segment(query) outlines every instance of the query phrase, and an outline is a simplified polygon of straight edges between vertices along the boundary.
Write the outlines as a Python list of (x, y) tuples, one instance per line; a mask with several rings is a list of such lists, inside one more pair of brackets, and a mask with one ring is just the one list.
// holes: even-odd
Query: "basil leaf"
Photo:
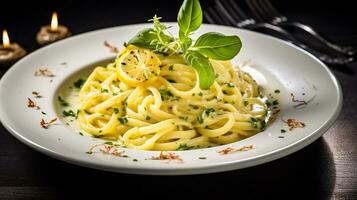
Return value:
[(145, 28), (147, 29), (144, 29), (138, 33), (132, 39), (128, 41), (128, 44), (131, 44), (139, 47), (151, 49), (155, 49), (155, 46), (151, 45), (151, 41), (155, 39), (157, 39), (157, 35), (154, 33), (154, 29), (150, 28)]
[[(128, 43), (129, 44), (135, 45), (135, 46), (143, 48), (151, 49), (155, 50), (156, 48), (156, 43), (152, 42), (155, 41), (159, 41), (158, 34), (156, 34), (155, 30), (151, 28), (147, 28), (145, 29), (144, 29), (135, 35)], [(163, 33), (160, 33), (161, 40), (165, 42), (170, 42), (174, 40), (172, 37)]]
[(227, 36), (220, 33), (214, 32), (210, 32), (204, 34), (199, 37), (194, 45), (191, 49), (192, 50), (196, 51), (212, 59), (219, 60), (228, 60), (234, 58), (239, 52), (242, 46), (242, 43), (239, 37), (234, 35), (232, 36)]
[(185, 55), (185, 59), (187, 63), (191, 66), (195, 68), (199, 75), (199, 76), (200, 83), (199, 84), (201, 89), (209, 89), (211, 85), (212, 85), (216, 77), (215, 76), (215, 72), (213, 67), (208, 59), (208, 58), (197, 52), (192, 51), (188, 51)]
[(189, 36), (189, 34), (196, 30), (201, 26), (202, 22), (202, 12), (200, 4), (198, 0), (185, 0), (182, 5), (178, 14), (177, 21), (178, 21), (179, 29), (179, 36), (180, 40), (182, 40), (187, 37)]

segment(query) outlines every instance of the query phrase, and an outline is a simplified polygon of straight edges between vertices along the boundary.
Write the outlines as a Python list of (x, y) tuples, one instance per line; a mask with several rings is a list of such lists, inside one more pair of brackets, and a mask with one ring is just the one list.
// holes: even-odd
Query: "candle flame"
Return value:
[(2, 38), (3, 40), (3, 48), (6, 48), (10, 46), (10, 40), (8, 34), (6, 30), (3, 30)]
[(57, 13), (55, 12), (53, 12), (51, 22), (51, 31), (57, 31), (58, 27), (58, 20)]

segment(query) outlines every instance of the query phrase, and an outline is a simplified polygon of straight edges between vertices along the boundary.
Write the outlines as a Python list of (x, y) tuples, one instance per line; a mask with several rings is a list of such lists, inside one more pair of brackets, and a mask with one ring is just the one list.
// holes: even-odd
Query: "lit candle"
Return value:
[(10, 43), (10, 40), (8, 34), (6, 30), (3, 30), (2, 39), (2, 45), (0, 48), (0, 65), (3, 66), (8, 66), (13, 64), (21, 58), (26, 55), (26, 51), (19, 45), (16, 43)]
[(41, 27), (41, 28), (37, 35), (37, 42), (41, 45), (45, 45), (67, 37), (71, 35), (71, 34), (66, 26), (60, 25), (58, 23), (58, 17), (56, 12), (53, 12), (51, 22), (51, 24), (46, 26)]

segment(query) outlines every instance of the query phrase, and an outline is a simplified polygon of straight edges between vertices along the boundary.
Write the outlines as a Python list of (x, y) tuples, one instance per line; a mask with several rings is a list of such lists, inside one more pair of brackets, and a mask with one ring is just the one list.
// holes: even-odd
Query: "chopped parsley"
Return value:
[(83, 133), (81, 132), (79, 132), (79, 135), (83, 136)]
[(281, 90), (277, 89), (273, 92), (276, 93), (280, 93), (280, 91)]
[(178, 118), (185, 121), (188, 121), (188, 116), (183, 117), (181, 116)]
[(261, 125), (260, 129), (263, 130), (267, 127), (267, 123), (265, 121), (261, 121)]
[(115, 107), (114, 109), (113, 107), (113, 111), (116, 115), (117, 114), (119, 113), (119, 109)]
[(65, 107), (71, 105), (60, 96), (58, 96), (58, 100), (60, 104), (60, 105)]
[(266, 100), (265, 104), (269, 107), (273, 106), (274, 104), (274, 106), (279, 104), (278, 100)]
[(87, 80), (83, 79), (79, 79), (73, 83), (74, 87), (78, 89), (82, 89), (81, 88), (85, 82)]
[(188, 144), (180, 144), (180, 146), (175, 150), (180, 151), (189, 150), (193, 148), (186, 145)]
[(286, 133), (287, 131), (285, 129), (281, 129), (281, 133)]
[(64, 117), (76, 117), (76, 113), (72, 110), (67, 110), (69, 111), (64, 110), (62, 113)]
[(204, 93), (200, 92), (199, 91), (198, 96), (202, 96), (201, 97), (204, 95), (202, 94)]
[(272, 104), (269, 100), (266, 100), (265, 103), (269, 108)]
[(149, 120), (152, 118), (150, 116), (145, 116), (147, 117), (144, 119)]
[(189, 104), (189, 108), (190, 107), (196, 110), (196, 109), (200, 108), (199, 107), (192, 104)]
[(168, 100), (169, 98), (174, 96), (169, 90), (161, 89), (159, 89), (159, 90), (162, 100)]
[(125, 111), (126, 113), (127, 104), (128, 106), (127, 99), (128, 101), (128, 96), (126, 96), (126, 97), (122, 103), (123, 107), (122, 109), (124, 113)]
[(112, 145), (113, 145), (113, 142), (109, 141), (108, 141), (103, 144)]
[(168, 71), (173, 71), (174, 69), (173, 70), (173, 65), (170, 65), (168, 69), (170, 70)]
[(128, 123), (128, 119), (125, 117), (122, 117), (118, 118), (119, 122), (123, 125), (124, 125)]
[(200, 159), (208, 159), (205, 157), (197, 157)]
[(102, 93), (108, 93), (109, 92), (108, 89), (103, 89), (102, 87), (101, 92)]
[(174, 83), (178, 83), (176, 81), (171, 79), (166, 79), (169, 81), (167, 82)]
[(272, 105), (278, 105), (279, 104), (278, 100), (274, 100), (272, 103)]
[(245, 107), (246, 106), (249, 104), (248, 101), (245, 100), (243, 103)]
[(76, 120), (78, 118), (80, 111), (80, 109), (77, 109), (76, 115), (75, 118)]
[(197, 122), (201, 124), (202, 124), (204, 120), (203, 119), (201, 115), (197, 117)]
[(133, 159), (134, 162), (137, 162), (139, 160), (137, 159)]
[(213, 117), (214, 112), (215, 114), (215, 109), (211, 108), (204, 108), (204, 109), (201, 115), (200, 115), (196, 118), (198, 123), (202, 124), (205, 118), (209, 117), (209, 116)]
[(41, 113), (44, 115), (46, 115), (46, 113), (42, 111)]
[(236, 86), (233, 84), (228, 82), (224, 83), (228, 86), (226, 87), (233, 88)]
[(253, 117), (251, 117), (250, 120), (251, 124), (253, 128), (258, 128), (258, 119), (257, 119)]
[(159, 93), (160, 91), (161, 98), (163, 101), (167, 100), (176, 101), (174, 100), (179, 100), (180, 98), (181, 97), (174, 96), (171, 92), (171, 91), (163, 89), (159, 89)]
[(208, 117), (209, 115), (210, 117), (210, 114), (215, 112), (215, 109), (211, 108), (205, 108), (203, 112), (204, 115)]

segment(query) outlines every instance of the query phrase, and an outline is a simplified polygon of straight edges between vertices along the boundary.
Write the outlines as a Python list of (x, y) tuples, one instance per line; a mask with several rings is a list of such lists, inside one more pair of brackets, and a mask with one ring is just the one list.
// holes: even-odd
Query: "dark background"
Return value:
[[(357, 95), (356, 91), (357, 81), (356, 71), (357, 65), (353, 63), (346, 66), (330, 66), (342, 85), (344, 96), (344, 106), (340, 116), (332, 128), (321, 138), (304, 149), (286, 157), (263, 165), (235, 171), (207, 175), (172, 177), (140, 176), (112, 173), (89, 169), (65, 163), (43, 155), (22, 144), (13, 137), (0, 124), (0, 199), (26, 198), (39, 199), (59, 199), (76, 196), (109, 196), (109, 198), (123, 199), (126, 194), (133, 197), (144, 196), (149, 196), (165, 198), (187, 198), (195, 196), (201, 199), (206, 196), (211, 198), (260, 199), (357, 199), (357, 127), (356, 123), (357, 115)], [(16, 1), (2, 1), (0, 7), (0, 29), (7, 28), (10, 35), (10, 39), (19, 43), (30, 52), (39, 48), (34, 37), (41, 26), (50, 23), (51, 12), (57, 10), (60, 22), (69, 27), (73, 35), (92, 30), (120, 25), (144, 22), (155, 14), (164, 17), (164, 21), (175, 21), (178, 10), (181, 4), (181, 0), (153, 1), (121, 1), (117, 0), (83, 1), (66, 0), (58, 1)], [(353, 1), (342, 0), (338, 1), (274, 0), (275, 5), (286, 15), (295, 20), (304, 22), (313, 26), (333, 41), (357, 47), (357, 26), (354, 15), (356, 11)], [(200, 0), (203, 10), (213, 2)], [(0, 68), (0, 78), (7, 69)]]

